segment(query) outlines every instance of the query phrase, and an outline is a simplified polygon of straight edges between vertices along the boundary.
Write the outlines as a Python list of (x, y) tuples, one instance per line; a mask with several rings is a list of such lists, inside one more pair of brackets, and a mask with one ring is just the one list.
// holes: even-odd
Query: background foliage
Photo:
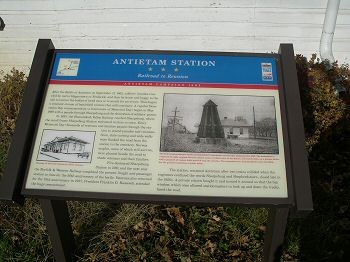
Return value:
[[(77, 259), (83, 261), (260, 261), (262, 256), (263, 236), (266, 230), (267, 210), (261, 209), (210, 207), (185, 207), (124, 204), (120, 205), (96, 202), (68, 202), (77, 246)], [(306, 218), (289, 220), (283, 256), (283, 261), (345, 261), (349, 254), (350, 239), (349, 202), (350, 175), (349, 108), (350, 72), (348, 66), (327, 65), (318, 61), (314, 55), (310, 60), (297, 54), (296, 58), (303, 111), (315, 211)], [(52, 261), (52, 252), (40, 208), (36, 201), (28, 199), (23, 207), (16, 207), (0, 204), (0, 261)], [(6, 74), (0, 82), (0, 179), (5, 166), (7, 152), (14, 129), (26, 80), (25, 74), (13, 69), (10, 74)]]
[(9, 149), (11, 134), (12, 136), (15, 126), (16, 118), (19, 112), (20, 107), (23, 93), (26, 82), (26, 78), (24, 73), (17, 70), (13, 69), (10, 74), (6, 74), (0, 82), (0, 128), (0, 180), (4, 168), (8, 147)]
[(350, 256), (350, 223), (349, 219), (350, 215), (349, 205), (350, 201), (350, 117), (350, 71), (348, 65), (340, 65), (334, 64), (330, 69), (328, 64), (318, 62), (315, 55), (308, 61), (302, 56), (296, 56), (300, 91), (302, 100), (305, 130), (307, 138), (306, 142), (309, 153), (309, 160), (314, 206), (314, 212), (297, 225), (301, 233), (300, 251), (299, 255), (302, 261), (347, 261)]

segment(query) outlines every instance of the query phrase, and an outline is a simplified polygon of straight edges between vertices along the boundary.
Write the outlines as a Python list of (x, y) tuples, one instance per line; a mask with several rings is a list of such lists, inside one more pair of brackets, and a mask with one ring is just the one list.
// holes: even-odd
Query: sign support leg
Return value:
[(289, 209), (287, 206), (283, 208), (273, 208), (269, 209), (269, 215), (268, 220), (267, 231), (265, 235), (264, 250), (264, 261), (268, 262), (279, 261), (282, 253), (282, 245), (284, 241), (284, 237), (288, 218)]
[(73, 255), (75, 247), (74, 238), (73, 234), (67, 206), (66, 201), (59, 200), (39, 199), (40, 203), (43, 213), (46, 225), (52, 246), (55, 259), (58, 262), (70, 262), (74, 260)]

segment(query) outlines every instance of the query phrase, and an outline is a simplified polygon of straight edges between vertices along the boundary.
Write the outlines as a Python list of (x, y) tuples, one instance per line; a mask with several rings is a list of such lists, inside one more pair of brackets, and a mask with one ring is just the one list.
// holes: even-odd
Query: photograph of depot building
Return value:
[(38, 154), (37, 160), (42, 161), (77, 162), (82, 163), (91, 162), (91, 158), (92, 154), (93, 146), (95, 136), (95, 132), (89, 131), (81, 131), (59, 130), (51, 130), (45, 129), (43, 131), (40, 148)]
[(49, 151), (57, 153), (66, 153), (64, 154), (80, 153), (84, 152), (85, 148), (85, 146), (88, 142), (85, 141), (72, 136), (70, 137), (57, 137), (51, 141), (50, 141), (43, 145), (42, 151)]
[(262, 96), (212, 95), (188, 94), (164, 94), (162, 132), (160, 144), (160, 150), (164, 152), (184, 152), (207, 153), (257, 154), (278, 154), (278, 143), (275, 104), (274, 97)]

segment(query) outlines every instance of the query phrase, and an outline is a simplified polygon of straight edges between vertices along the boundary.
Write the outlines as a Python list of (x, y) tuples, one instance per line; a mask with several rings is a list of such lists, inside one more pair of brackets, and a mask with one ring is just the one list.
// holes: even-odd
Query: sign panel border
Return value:
[[(162, 204), (186, 204), (190, 205), (194, 204), (199, 205), (230, 205), (234, 204), (252, 206), (276, 206), (274, 205), (288, 206), (293, 205), (294, 201), (293, 186), (289, 140), (285, 93), (281, 65), (281, 56), (277, 54), (246, 53), (232, 52), (172, 51), (136, 50), (112, 50), (78, 49), (55, 49), (52, 58), (49, 73), (45, 82), (44, 94), (42, 99), (39, 113), (31, 148), (23, 185), (22, 190), (22, 194), (33, 197), (54, 199), (71, 200), (87, 200), (123, 202), (142, 202)], [(75, 191), (52, 190), (32, 189), (26, 189), (25, 184), (27, 180), (31, 157), (33, 153), (34, 141), (37, 135), (39, 122), (40, 122), (42, 112), (56, 55), (60, 53), (117, 54), (164, 54), (181, 55), (212, 56), (229, 56), (252, 57), (262, 57), (275, 58), (278, 77), (278, 91), (280, 102), (280, 109), (282, 121), (282, 131), (284, 143), (285, 164), (286, 172), (288, 198), (245, 197), (236, 197), (196, 196), (172, 195), (158, 194), (154, 195), (150, 194), (138, 194), (110, 193)]]

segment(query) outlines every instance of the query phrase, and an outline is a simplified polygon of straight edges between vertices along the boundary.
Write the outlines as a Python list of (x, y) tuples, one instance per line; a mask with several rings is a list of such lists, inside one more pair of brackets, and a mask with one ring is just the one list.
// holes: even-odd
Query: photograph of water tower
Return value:
[(165, 94), (163, 102), (163, 110), (160, 151), (165, 152), (219, 153), (238, 154), (279, 154), (276, 118), (275, 101), (274, 97), (268, 96), (252, 96), (185, 94)]

